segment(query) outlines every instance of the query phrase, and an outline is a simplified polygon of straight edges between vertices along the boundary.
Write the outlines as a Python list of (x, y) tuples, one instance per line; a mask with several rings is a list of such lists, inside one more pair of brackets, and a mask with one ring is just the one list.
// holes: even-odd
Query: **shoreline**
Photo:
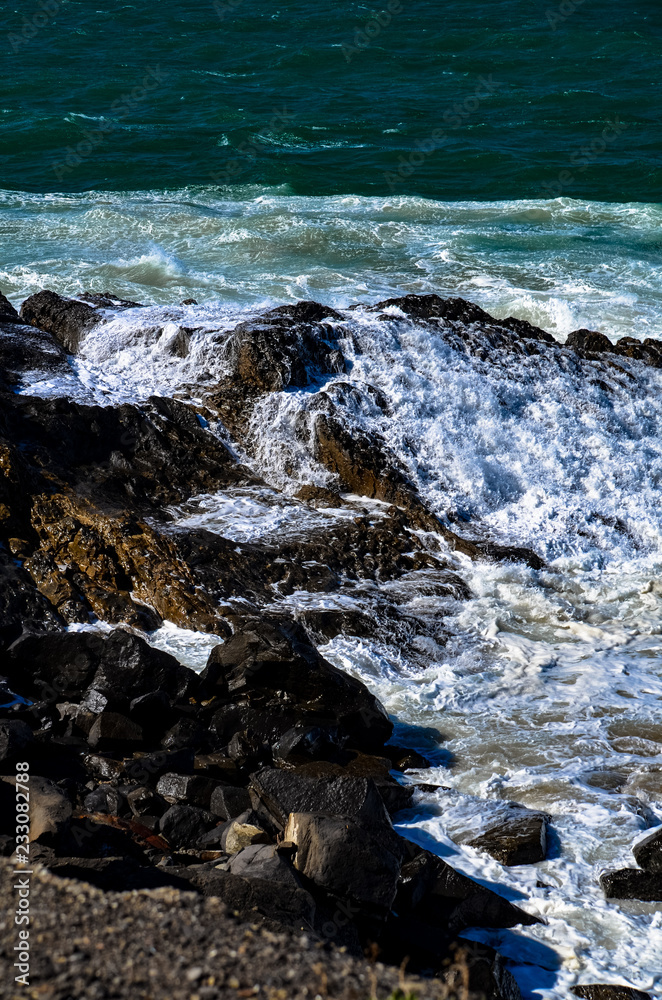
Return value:
[[(239, 324), (214, 346), (226, 368), (188, 391), (102, 406), (76, 401), (67, 394), (29, 395), (39, 369), (54, 386), (78, 377), (71, 360), (87, 337), (101, 338), (117, 314), (139, 315), (140, 306), (105, 293), (72, 300), (44, 291), (23, 304), (20, 317), (5, 298), (0, 299), (4, 492), (2, 498), (3, 575), (7, 584), (0, 626), (8, 690), (20, 699), (2, 711), (3, 775), (22, 759), (31, 763), (31, 857), (52, 871), (110, 888), (169, 886), (221, 899), (248, 919), (257, 911), (268, 930), (307, 927), (359, 958), (367, 948), (389, 964), (440, 976), (466, 928), (507, 928), (540, 922), (535, 905), (520, 907), (394, 832), (391, 817), (410, 806), (413, 788), (405, 773), (431, 765), (416, 749), (391, 744), (392, 722), (365, 684), (334, 666), (316, 650), (325, 638), (373, 635), (371, 615), (349, 610), (273, 611), (273, 596), (372, 587), (426, 573), (440, 595), (459, 602), (469, 597), (461, 560), (519, 565), (544, 573), (547, 561), (527, 544), (500, 541), (488, 532), (435, 512), (383, 437), (368, 434), (350, 418), (358, 406), (389, 416), (388, 403), (369, 385), (362, 400), (347, 382), (347, 315), (310, 301), (276, 308)], [(380, 321), (409, 320), (484, 364), (523, 358), (599, 376), (605, 394), (630, 371), (662, 368), (662, 341), (625, 339), (615, 344), (599, 333), (579, 329), (564, 344), (520, 319), (496, 320), (466, 300), (410, 295), (365, 309)], [(275, 392), (309, 389), (313, 404), (294, 420), (298, 443), (328, 475), (331, 486), (308, 480), (281, 502), (269, 477), (260, 476), (254, 422)], [(234, 541), (219, 535), (199, 504), (186, 521), (186, 504), (224, 489), (238, 498), (271, 496), (272, 512), (293, 508), (299, 534), (277, 520), (270, 541)], [(516, 806), (471, 844), (507, 866), (544, 860), (549, 816)], [(222, 638), (199, 675), (140, 638), (166, 622)], [(472, 993), (517, 1000), (520, 990), (497, 954), (477, 944), (467, 986)], [(659, 894), (659, 837), (635, 858), (643, 865), (602, 881), (608, 893), (643, 899)], [(157, 333), (161, 352), (184, 361), (193, 349), (195, 330), (165, 328)], [(433, 634), (392, 606), (384, 611), (392, 634), (407, 643)], [(90, 618), (116, 626), (111, 632), (64, 631), (65, 626), (89, 624)], [(5, 852), (13, 849), (10, 832), (3, 831)]]

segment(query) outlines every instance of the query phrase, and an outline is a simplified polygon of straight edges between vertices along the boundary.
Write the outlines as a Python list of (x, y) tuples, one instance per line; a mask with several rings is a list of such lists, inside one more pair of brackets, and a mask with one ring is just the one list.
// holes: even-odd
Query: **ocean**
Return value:
[[(111, 403), (178, 391), (222, 363), (207, 352), (208, 337), (273, 304), (313, 298), (341, 309), (409, 292), (461, 295), (498, 317), (525, 318), (563, 340), (576, 328), (596, 329), (609, 337), (662, 338), (662, 138), (657, 97), (662, 38), (662, 8), (649, 0), (632, 10), (614, 2), (416, 2), (269, 5), (245, 0), (91, 8), (84, 2), (45, 0), (4, 11), (4, 61), (9, 70), (0, 84), (0, 289), (16, 304), (43, 287), (69, 295), (106, 290), (150, 307), (151, 324), (129, 310), (85, 339), (70, 384), (40, 382), (28, 390)], [(365, 430), (383, 436), (428, 504), (508, 544), (529, 545), (545, 559), (546, 568), (456, 560), (473, 596), (455, 601), (420, 578), (383, 584), (378, 595), (296, 593), (273, 601), (276, 607), (359, 607), (374, 613), (378, 597), (409, 613), (438, 618), (446, 638), (402, 645), (341, 635), (320, 649), (330, 661), (359, 677), (384, 701), (405, 744), (426, 731), (435, 766), (417, 777), (449, 788), (422, 799), (398, 828), (546, 921), (506, 931), (471, 933), (501, 950), (528, 1000), (563, 1000), (574, 983), (624, 982), (662, 998), (662, 915), (659, 904), (605, 901), (597, 881), (600, 870), (633, 865), (631, 844), (662, 821), (662, 372), (648, 367), (613, 393), (530, 357), (501, 364), (466, 355), (412, 323), (385, 323), (360, 310), (345, 314), (354, 331), (347, 382), (379, 388), (388, 409), (355, 413)], [(292, 390), (268, 396), (255, 416), (252, 462), (274, 492), (208, 496), (172, 516), (242, 541), (296, 530), (302, 511), (291, 499), (302, 482), (326, 482), (293, 432), (307, 392)], [(543, 864), (507, 869), (459, 842), (507, 799), (552, 815), (550, 857)], [(206, 662), (210, 638), (167, 625), (150, 639), (199, 669)], [(156, 336), (168, 323), (195, 331), (186, 360), (163, 355)]]

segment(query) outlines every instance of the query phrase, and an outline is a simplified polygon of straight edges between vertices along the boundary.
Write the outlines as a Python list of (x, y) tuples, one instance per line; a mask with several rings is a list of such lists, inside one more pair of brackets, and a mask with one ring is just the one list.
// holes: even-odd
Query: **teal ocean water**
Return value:
[(184, 4), (89, 4), (76, 0), (39, 0), (2, 9), (0, 106), (0, 288), (16, 302), (45, 284), (65, 292), (107, 288), (147, 303), (169, 303), (185, 297), (246, 303), (313, 297), (340, 304), (402, 290), (463, 294), (499, 315), (516, 314), (561, 335), (583, 325), (614, 335), (651, 336), (659, 329), (662, 304), (660, 209), (662, 134), (657, 96), (662, 40), (662, 9), (656, 0), (641, 0), (632, 11), (614, 0), (436, 2), (408, 0), (320, 5), (294, 0), (280, 7), (257, 0), (197, 0)]
[(657, 0), (641, 0), (632, 8), (614, 0), (548, 0), (538, 3), (521, 0), (389, 0), (319, 4), (296, 0), (280, 5), (257, 0), (193, 0), (184, 4), (163, 0), (158, 4), (90, 4), (80, 0), (34, 0), (2, 6), (0, 108), (0, 187), (34, 192), (157, 189), (240, 182), (265, 186), (285, 184), (293, 195), (414, 195), (445, 200), (495, 200), (565, 196), (600, 201), (658, 201), (662, 180), (662, 137), (659, 110), (659, 69), (662, 52), (662, 8)]

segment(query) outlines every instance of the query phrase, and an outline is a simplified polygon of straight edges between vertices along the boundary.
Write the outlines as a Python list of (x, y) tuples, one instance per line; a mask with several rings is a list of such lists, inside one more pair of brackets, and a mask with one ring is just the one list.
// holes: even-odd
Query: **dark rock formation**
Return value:
[[(390, 737), (392, 726), (383, 708), (361, 683), (349, 677), (326, 662), (309, 643), (303, 631), (295, 625), (248, 618), (237, 622), (235, 634), (222, 645), (215, 647), (201, 676), (201, 696), (207, 698), (215, 696), (238, 706), (241, 715), (252, 728), (258, 726), (258, 714), (262, 720), (262, 736), (276, 740), (297, 723), (302, 722), (336, 730), (341, 741), (360, 749), (370, 750), (381, 746)], [(241, 708), (253, 709), (254, 714), (242, 714)]]
[(254, 809), (276, 830), (284, 831), (290, 813), (312, 813), (338, 815), (349, 818), (368, 826), (390, 826), (383, 802), (373, 781), (355, 777), (316, 778), (277, 769), (265, 769), (252, 776), (250, 785), (251, 797)]
[(45, 290), (31, 296), (22, 303), (20, 317), (25, 323), (52, 334), (58, 343), (70, 354), (75, 354), (84, 335), (102, 319), (98, 311), (93, 305), (74, 299), (64, 298), (51, 291)]
[(4, 294), (0, 293), (0, 324), (7, 323), (20, 323), (20, 318), (18, 312)]
[(344, 371), (344, 361), (332, 323), (343, 318), (332, 309), (313, 302), (300, 302), (293, 305), (283, 306), (269, 311), (258, 318), (238, 325), (229, 341), (228, 350), (235, 376), (247, 389), (262, 392), (279, 391), (288, 387), (302, 387), (308, 385), (315, 374), (334, 374)]
[(388, 823), (376, 825), (355, 821), (345, 816), (307, 813), (290, 813), (284, 833), (284, 840), (294, 845), (294, 866), (304, 875), (321, 888), (337, 897), (349, 899), (367, 910), (387, 913), (395, 898), (402, 857), (402, 848), (398, 837)]
[(646, 901), (662, 901), (662, 871), (648, 871), (636, 869), (624, 869), (603, 872), (600, 877), (600, 883), (608, 899), (636, 899)]
[(644, 839), (638, 842), (633, 849), (633, 854), (637, 863), (641, 868), (651, 872), (662, 873), (662, 830), (658, 830)]

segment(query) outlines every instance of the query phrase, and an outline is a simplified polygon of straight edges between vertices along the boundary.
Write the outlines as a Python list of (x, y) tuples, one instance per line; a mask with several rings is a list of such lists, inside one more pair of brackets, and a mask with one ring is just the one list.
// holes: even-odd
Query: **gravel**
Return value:
[(121, 892), (104, 892), (88, 884), (58, 877), (38, 866), (31, 877), (30, 928), (31, 973), (29, 987), (14, 982), (14, 947), (19, 938), (13, 921), (16, 897), (12, 864), (0, 858), (0, 882), (3, 904), (0, 914), (0, 998), (27, 1000), (184, 1000), (257, 997), (269, 1000), (369, 1000), (386, 998), (400, 988), (405, 993), (414, 992), (418, 1000), (450, 1000), (457, 995), (438, 981), (410, 978), (398, 970), (350, 956), (299, 933), (272, 933), (254, 924), (241, 923), (218, 899), (167, 888)]

